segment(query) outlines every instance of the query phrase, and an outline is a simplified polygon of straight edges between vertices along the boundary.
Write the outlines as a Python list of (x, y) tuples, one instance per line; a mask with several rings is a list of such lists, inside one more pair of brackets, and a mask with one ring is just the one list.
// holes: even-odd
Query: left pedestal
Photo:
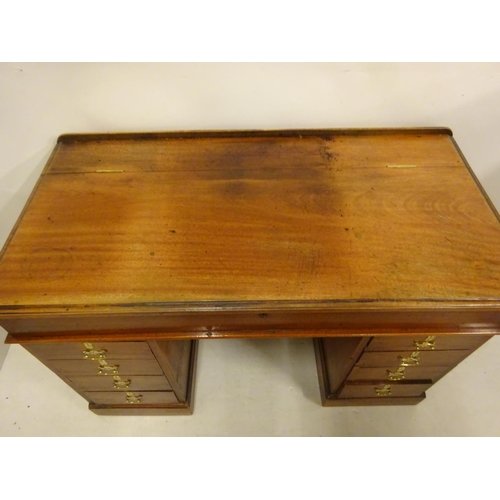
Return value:
[(8, 337), (6, 343), (19, 343), (89, 402), (89, 409), (98, 415), (192, 415), (197, 349), (198, 341), (190, 340), (106, 342), (93, 341), (77, 342), (40, 342), (12, 340)]

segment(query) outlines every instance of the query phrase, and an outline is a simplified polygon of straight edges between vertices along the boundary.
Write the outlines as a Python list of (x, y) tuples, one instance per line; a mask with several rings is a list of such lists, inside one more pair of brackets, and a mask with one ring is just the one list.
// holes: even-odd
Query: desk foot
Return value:
[(193, 409), (188, 405), (183, 405), (155, 406), (147, 407), (143, 406), (139, 407), (119, 405), (100, 405), (89, 403), (89, 410), (90, 410), (98, 415), (127, 416), (148, 416), (183, 415), (192, 415)]
[(342, 399), (326, 398), (322, 399), (322, 405), (326, 407), (355, 406), (383, 406), (406, 405), (416, 405), (425, 399), (425, 392), (423, 395), (416, 397), (398, 397), (392, 398), (388, 397), (380, 398), (362, 398)]
[(400, 381), (382, 380), (350, 380), (351, 371), (361, 356), (369, 338), (353, 337), (352, 338), (314, 339), (314, 343), (321, 399), (323, 407), (350, 406), (375, 406), (414, 405), (419, 403), (425, 399), (425, 392), (432, 384), (431, 380)]
[[(161, 404), (103, 404), (89, 403), (89, 410), (98, 415), (129, 416), (149, 416), (182, 415), (192, 415), (194, 408), (194, 394), (198, 341), (188, 341), (183, 346), (181, 341), (173, 341), (169, 344), (165, 342), (151, 342), (149, 344), (174, 388), (177, 397), (181, 401)], [(185, 383), (178, 384), (181, 378), (185, 379)], [(174, 354), (184, 353), (176, 359)], [(180, 346), (181, 352), (177, 350)]]

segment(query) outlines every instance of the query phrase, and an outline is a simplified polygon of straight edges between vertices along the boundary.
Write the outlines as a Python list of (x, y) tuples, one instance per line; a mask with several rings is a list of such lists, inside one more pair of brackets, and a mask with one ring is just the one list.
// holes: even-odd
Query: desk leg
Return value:
[(89, 409), (99, 415), (174, 415), (189, 415), (193, 413), (194, 405), (194, 387), (195, 381), (198, 340), (172, 340), (170, 341), (148, 341), (149, 346), (164, 373), (166, 379), (171, 387), (177, 401), (163, 404), (157, 403), (153, 405), (137, 404), (132, 406), (102, 405), (90, 403)]
[(349, 377), (353, 368), (362, 354), (371, 337), (348, 337), (344, 338), (320, 338), (314, 339), (314, 345), (322, 405), (326, 407), (337, 406), (370, 406), (393, 405), (414, 405), (425, 399), (425, 390), (430, 387), (431, 383), (409, 384), (398, 387), (400, 397), (392, 397), (386, 382), (368, 384), (355, 387), (354, 391), (349, 392), (352, 386), (346, 385), (346, 381)]
[(410, 335), (380, 335), (372, 337), (336, 337), (315, 339), (315, 351), (323, 406), (405, 405), (416, 404), (423, 400), (428, 389), (479, 347), (490, 339), (491, 335), (475, 334), (442, 334), (417, 333)]

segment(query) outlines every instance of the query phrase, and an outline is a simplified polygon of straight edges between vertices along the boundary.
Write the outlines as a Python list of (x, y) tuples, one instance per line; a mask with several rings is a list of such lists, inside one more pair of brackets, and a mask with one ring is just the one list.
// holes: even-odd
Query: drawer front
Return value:
[(75, 387), (83, 391), (128, 391), (168, 391), (172, 389), (165, 376), (127, 376), (115, 375), (113, 376), (71, 376), (71, 380)]
[(66, 342), (62, 343), (30, 344), (23, 345), (34, 355), (48, 360), (59, 359), (79, 359), (94, 360), (111, 358), (116, 359), (133, 359), (154, 360), (155, 358), (147, 342)]
[(382, 336), (373, 338), (365, 349), (366, 352), (373, 351), (394, 351), (417, 350), (472, 350), (477, 348), (489, 340), (492, 336), (480, 335), (438, 335), (434, 336), (420, 335), (398, 337)]
[(169, 391), (150, 391), (128, 391), (122, 392), (116, 391), (114, 392), (88, 392), (84, 393), (85, 397), (91, 402), (97, 404), (104, 404), (137, 406), (143, 404), (164, 404), (179, 403), (173, 392)]
[(340, 399), (351, 398), (373, 398), (396, 397), (401, 397), (420, 396), (433, 384), (429, 383), (406, 383), (353, 384), (346, 384), (338, 396)]
[(127, 359), (123, 360), (117, 359), (108, 359), (99, 361), (79, 360), (51, 360), (49, 367), (65, 375), (71, 379), (73, 375), (102, 376), (107, 376), (118, 375), (122, 376), (129, 375), (163, 375), (163, 371), (156, 361), (144, 360), (133, 360)]
[(470, 352), (465, 350), (447, 351), (413, 351), (412, 350), (399, 352), (364, 352), (356, 364), (359, 367), (385, 367), (400, 366), (404, 365), (425, 367), (430, 366), (439, 367), (454, 366), (460, 362), (468, 356)]
[(447, 373), (452, 367), (436, 367), (432, 366), (424, 367), (417, 366), (413, 367), (401, 367), (396, 364), (390, 367), (379, 367), (367, 368), (354, 366), (346, 380), (349, 381), (387, 381), (387, 383), (403, 380), (430, 380), (434, 383)]

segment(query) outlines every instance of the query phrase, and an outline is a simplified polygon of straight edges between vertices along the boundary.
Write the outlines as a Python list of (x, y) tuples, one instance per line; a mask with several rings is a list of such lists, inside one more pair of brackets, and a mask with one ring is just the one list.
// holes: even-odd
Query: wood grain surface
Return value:
[(412, 351), (390, 352), (365, 352), (356, 363), (356, 367), (390, 367), (395, 365), (402, 366), (401, 358), (410, 358), (414, 352), (418, 352), (418, 367), (428, 367), (432, 366), (437, 367), (455, 366), (460, 362), (470, 355), (472, 351), (464, 350), (452, 350), (448, 351)]
[(87, 318), (104, 314), (117, 317), (131, 315), (194, 313), (201, 308), (214, 312), (278, 309), (283, 313), (311, 308), (322, 311), (376, 309), (412, 307), (423, 311), (448, 305), (490, 309), (487, 324), (500, 325), (500, 225), (495, 212), (479, 188), (447, 131), (329, 131), (302, 133), (248, 133), (208, 136), (198, 135), (94, 136), (67, 136), (58, 143), (36, 191), (0, 257), (0, 323), (14, 330), (38, 331), (15, 323), (46, 315), (79, 315), (68, 330), (85, 330)]
[(426, 338), (425, 336), (417, 336), (409, 337), (401, 336), (396, 338), (392, 337), (379, 337), (373, 338), (369, 344), (365, 349), (365, 352), (376, 351), (391, 351), (412, 350), (429, 351), (452, 350), (472, 350), (477, 348), (489, 340), (492, 336), (472, 335), (458, 335), (442, 336), (436, 335), (432, 341), (433, 345), (432, 350), (429, 346), (421, 345)]
[(376, 389), (382, 389), (387, 386), (390, 387), (390, 392), (389, 396), (398, 397), (421, 396), (425, 391), (431, 387), (432, 383), (405, 383), (401, 382), (397, 383), (391, 382), (375, 384), (346, 384), (340, 393), (338, 397), (342, 399), (351, 398), (372, 398), (381, 399), (388, 396), (377, 396)]

